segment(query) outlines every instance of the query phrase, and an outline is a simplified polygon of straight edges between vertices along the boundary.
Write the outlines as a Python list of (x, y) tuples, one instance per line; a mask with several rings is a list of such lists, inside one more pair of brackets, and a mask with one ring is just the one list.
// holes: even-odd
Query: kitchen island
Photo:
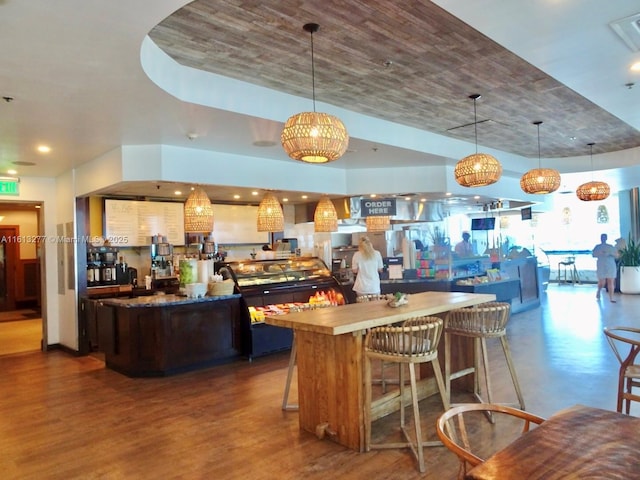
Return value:
[(97, 306), (97, 320), (100, 349), (104, 354), (107, 367), (132, 377), (164, 376), (204, 367), (238, 358), (242, 350), (240, 318), (240, 294), (193, 298), (176, 295), (157, 295), (128, 298), (113, 298), (101, 300)]
[[(384, 300), (350, 304), (336, 308), (327, 308), (267, 317), (264, 322), (274, 325), (293, 329), (296, 337), (298, 378), (298, 399), (300, 428), (320, 436), (326, 435), (335, 441), (354, 450), (364, 451), (364, 351), (363, 340), (367, 329), (399, 322), (416, 316), (444, 314), (453, 309), (471, 306), (495, 300), (495, 295), (455, 292), (425, 292), (409, 296), (409, 303), (399, 308), (390, 308)], [(372, 419), (379, 418), (399, 408), (399, 397), (394, 391), (372, 401)], [(435, 379), (425, 376), (419, 387), (419, 396), (423, 398), (437, 392)]]

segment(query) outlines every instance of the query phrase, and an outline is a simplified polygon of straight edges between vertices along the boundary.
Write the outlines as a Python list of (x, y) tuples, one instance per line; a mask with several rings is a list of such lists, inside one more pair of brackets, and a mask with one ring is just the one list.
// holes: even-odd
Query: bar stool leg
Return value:
[(295, 333), (294, 333), (290, 355), (286, 383), (283, 397), (282, 406), (282, 410), (287, 411), (298, 411), (299, 407), (297, 404), (289, 404), (288, 401), (289, 393), (294, 369), (296, 362), (297, 349), (296, 342)]
[[(416, 382), (415, 366), (413, 363), (409, 363), (409, 367), (411, 387), (411, 391), (416, 439), (416, 443), (415, 448), (412, 442), (409, 441), (409, 445), (414, 454), (418, 458), (419, 470), (422, 474), (426, 471), (425, 467), (423, 447), (423, 442), (421, 430), (421, 425), (418, 401), (418, 396)], [(405, 410), (403, 406), (402, 411)]]
[(371, 411), (372, 395), (371, 360), (368, 356), (365, 356), (364, 363), (365, 392), (364, 420), (365, 432), (364, 451), (368, 453), (371, 449), (371, 432), (372, 428)]
[[(479, 342), (482, 359), (483, 370), (485, 379), (485, 384), (487, 400), (487, 403), (493, 403), (491, 386), (490, 371), (487, 348), (486, 340), (483, 336), (482, 338), (478, 338)], [(485, 412), (486, 415), (490, 423), (495, 423), (492, 412)], [(480, 391), (476, 391), (476, 397), (479, 402), (482, 403), (484, 402), (479, 392)], [(478, 375), (478, 371), (476, 368), (476, 378)]]
[(515, 368), (512, 359), (509, 345), (507, 340), (506, 335), (500, 337), (500, 339), (505, 356), (508, 367), (516, 392), (519, 404), (520, 410), (525, 410), (525, 403), (516, 374)]

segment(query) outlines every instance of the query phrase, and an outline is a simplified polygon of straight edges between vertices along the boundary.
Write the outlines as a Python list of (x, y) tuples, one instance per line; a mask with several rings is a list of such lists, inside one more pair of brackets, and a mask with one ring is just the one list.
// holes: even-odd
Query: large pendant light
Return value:
[(476, 101), (482, 95), (475, 94), (468, 97), (474, 100), (474, 125), (476, 153), (468, 156), (459, 161), (456, 165), (454, 171), (455, 179), (461, 186), (468, 187), (475, 187), (486, 186), (495, 183), (500, 179), (502, 172), (502, 167), (499, 161), (491, 155), (483, 153), (478, 153), (477, 128), (477, 118)]
[(191, 193), (188, 197), (184, 205), (184, 227), (185, 233), (207, 233), (213, 231), (213, 209), (207, 194), (199, 187), (193, 187)]
[(281, 206), (277, 198), (273, 194), (268, 192), (265, 195), (258, 208), (257, 219), (257, 232), (279, 232), (284, 230), (284, 214)]
[(310, 33), (311, 43), (312, 85), (313, 112), (304, 112), (291, 116), (287, 121), (281, 135), (281, 142), (284, 149), (290, 158), (310, 163), (325, 163), (339, 159), (347, 150), (349, 138), (346, 128), (340, 119), (329, 114), (316, 112), (315, 99), (315, 78), (313, 40), (313, 33), (318, 31), (319, 25), (315, 23), (308, 23), (303, 26), (304, 30)]
[(593, 146), (596, 143), (589, 143), (588, 146), (590, 147), (591, 169), (592, 180), (579, 186), (576, 192), (578, 198), (583, 201), (598, 201), (606, 199), (610, 193), (610, 188), (607, 183), (600, 181), (593, 181)]
[(328, 196), (323, 196), (320, 200), (315, 210), (314, 217), (314, 228), (315, 232), (334, 232), (338, 230), (338, 221), (336, 209), (333, 203)]
[(366, 228), (368, 232), (375, 232), (386, 231), (391, 229), (390, 216), (368, 216), (365, 220), (366, 224)]
[(540, 121), (536, 121), (532, 123), (537, 126), (538, 146), (538, 168), (530, 170), (521, 177), (520, 186), (525, 193), (534, 194), (546, 194), (554, 192), (559, 188), (561, 181), (560, 173), (556, 169), (541, 168), (540, 130), (540, 125), (544, 122)]

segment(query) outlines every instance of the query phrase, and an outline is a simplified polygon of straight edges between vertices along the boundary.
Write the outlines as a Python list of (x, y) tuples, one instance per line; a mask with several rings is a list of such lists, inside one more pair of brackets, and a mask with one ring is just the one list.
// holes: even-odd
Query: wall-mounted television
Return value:
[(532, 218), (532, 209), (531, 207), (527, 207), (522, 209), (521, 210), (521, 220), (531, 220)]
[(495, 217), (487, 217), (485, 218), (478, 218), (472, 219), (471, 230), (494, 230), (495, 226)]

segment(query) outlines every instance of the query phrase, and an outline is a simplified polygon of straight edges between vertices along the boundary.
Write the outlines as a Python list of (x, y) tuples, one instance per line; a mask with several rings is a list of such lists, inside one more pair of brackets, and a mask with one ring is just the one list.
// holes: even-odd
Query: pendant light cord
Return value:
[(593, 161), (593, 151), (592, 153), (594, 143), (589, 143), (590, 149), (590, 155), (591, 173), (591, 179), (593, 182), (594, 175), (593, 177), (594, 172)]
[(311, 61), (312, 83), (312, 93), (313, 107), (313, 111), (316, 112), (315, 95), (315, 78), (314, 55), (313, 32), (313, 30), (310, 30), (311, 57)]
[(537, 132), (538, 148), (539, 166), (539, 170), (541, 167), (541, 157), (540, 138), (540, 123), (537, 123)]
[(477, 116), (476, 101), (478, 97), (474, 97), (473, 99), (474, 103), (474, 124), (475, 140), (475, 144), (476, 150), (475, 152), (477, 155), (478, 151), (477, 130)]

